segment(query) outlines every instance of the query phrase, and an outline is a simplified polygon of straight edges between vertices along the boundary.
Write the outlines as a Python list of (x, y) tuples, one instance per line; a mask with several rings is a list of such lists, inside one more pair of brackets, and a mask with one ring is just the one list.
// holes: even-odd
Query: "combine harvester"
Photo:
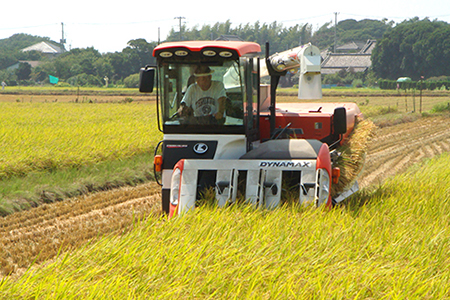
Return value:
[[(300, 204), (326, 205), (331, 207), (359, 188), (354, 178), (346, 178), (343, 185), (340, 179), (340, 169), (336, 166), (340, 153), (337, 149), (344, 144), (353, 130), (360, 111), (355, 103), (319, 103), (310, 101), (305, 103), (276, 103), (276, 91), (280, 78), (290, 70), (299, 69), (299, 99), (322, 99), (320, 64), (321, 58), (318, 48), (309, 44), (269, 56), (269, 44), (266, 45), (266, 59), (260, 59), (261, 48), (258, 43), (230, 41), (188, 41), (164, 43), (155, 48), (153, 54), (157, 60), (157, 68), (148, 66), (140, 70), (140, 92), (152, 92), (157, 85), (158, 126), (165, 136), (155, 149), (155, 173), (161, 171), (162, 201), (162, 210), (170, 216), (183, 213), (194, 208), (205, 191), (213, 189), (219, 207), (240, 200), (259, 206), (270, 208), (278, 206), (294, 193)], [(260, 85), (260, 77), (270, 76), (270, 85)], [(195, 88), (204, 90), (196, 93), (190, 90)], [(191, 99), (196, 94), (202, 94), (199, 99)], [(340, 189), (331, 188), (340, 182)], [(156, 155), (159, 147), (163, 155)]]

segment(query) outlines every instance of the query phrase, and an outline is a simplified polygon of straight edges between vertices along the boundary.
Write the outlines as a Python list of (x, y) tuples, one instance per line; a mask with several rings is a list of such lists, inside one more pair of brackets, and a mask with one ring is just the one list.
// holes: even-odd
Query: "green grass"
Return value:
[(82, 249), (68, 254), (45, 266), (36, 266), (17, 279), (7, 278), (0, 284), (0, 295), (6, 299), (107, 299), (146, 299), (150, 298), (173, 299), (370, 299), (448, 299), (450, 295), (450, 275), (448, 250), (450, 246), (450, 168), (450, 155), (446, 154), (417, 166), (406, 174), (395, 177), (373, 191), (365, 191), (353, 197), (347, 204), (329, 211), (288, 206), (272, 211), (256, 210), (248, 206), (223, 209), (202, 208), (167, 222), (154, 217), (135, 225), (135, 229), (123, 236), (105, 238)]

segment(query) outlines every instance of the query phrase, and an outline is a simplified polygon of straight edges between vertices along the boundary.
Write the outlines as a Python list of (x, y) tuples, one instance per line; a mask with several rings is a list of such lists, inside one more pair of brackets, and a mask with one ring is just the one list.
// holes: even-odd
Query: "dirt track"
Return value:
[[(28, 267), (35, 258), (38, 263), (50, 259), (56, 255), (61, 248), (66, 250), (77, 248), (92, 240), (111, 233), (117, 234), (129, 229), (135, 221), (160, 210), (160, 202), (159, 187), (154, 183), (149, 183), (133, 188), (123, 188), (106, 192), (102, 192), (57, 203), (45, 205), (0, 219), (0, 274), (20, 273)], [(412, 123), (406, 123), (379, 129), (366, 158), (365, 168), (359, 181), (361, 188), (380, 183), (388, 177), (404, 171), (411, 165), (427, 157), (432, 157), (446, 151), (450, 151), (450, 118), (446, 117), (422, 118)]]

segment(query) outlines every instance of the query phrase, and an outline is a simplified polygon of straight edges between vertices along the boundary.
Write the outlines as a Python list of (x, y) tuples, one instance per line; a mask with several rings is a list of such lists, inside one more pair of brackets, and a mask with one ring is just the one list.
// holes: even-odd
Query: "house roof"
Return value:
[(365, 42), (357, 41), (353, 41), (343, 45), (339, 46), (336, 50), (340, 52), (350, 52), (367, 53), (369, 50), (371, 53), (376, 42), (375, 40), (368, 40)]
[(355, 72), (359, 72), (364, 71), (371, 66), (371, 54), (342, 54), (330, 53), (325, 59), (322, 63), (321, 70), (322, 68), (322, 74), (332, 74), (338, 72), (343, 69), (344, 70), (351, 70)]
[(354, 42), (354, 41), (351, 42), (340, 46), (335, 50), (340, 51), (358, 51), (364, 44)]
[(368, 40), (364, 46), (362, 48), (360, 52), (360, 53), (371, 54), (376, 44), (376, 40)]
[(44, 41), (39, 43), (38, 43), (28, 47), (21, 50), (22, 52), (31, 51), (37, 51), (41, 52), (45, 54), (58, 54), (62, 53), (61, 48), (59, 47)]
[(327, 74), (333, 74), (343, 70), (355, 72), (363, 72), (370, 68), (371, 64), (371, 55), (372, 51), (376, 44), (376, 41), (372, 40), (368, 40), (360, 49), (362, 49), (357, 53), (329, 53), (325, 56), (323, 61), (321, 65), (321, 73), (326, 75)]
[(34, 68), (43, 63), (41, 62), (43, 61), (31, 61), (19, 60), (19, 61), (12, 65), (6, 68), (9, 70), (13, 70), (18, 68), (20, 63), (26, 63), (30, 64), (31, 67)]
[(29, 65), (33, 68), (38, 66), (44, 62), (40, 61), (27, 61), (19, 60), (19, 63), (26, 63), (31, 64)]

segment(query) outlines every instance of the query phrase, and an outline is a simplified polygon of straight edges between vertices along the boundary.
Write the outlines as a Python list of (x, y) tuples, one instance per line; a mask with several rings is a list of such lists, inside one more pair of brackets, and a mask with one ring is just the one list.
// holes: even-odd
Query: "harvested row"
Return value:
[(159, 210), (159, 190), (154, 182), (131, 188), (124, 188), (112, 191), (102, 192), (52, 204), (47, 204), (36, 208), (11, 215), (0, 220), (0, 273), (9, 274), (28, 267), (33, 261), (42, 262), (55, 256), (58, 252), (82, 246), (89, 241), (100, 237), (106, 234), (119, 233), (130, 229), (134, 223)]
[(367, 186), (380, 183), (388, 177), (402, 172), (415, 163), (419, 162), (424, 158), (429, 158), (450, 150), (450, 118), (446, 117), (430, 117), (426, 118), (422, 118), (412, 123), (406, 123), (379, 129), (376, 136), (372, 141), (366, 158), (365, 167), (360, 182), (360, 186)]

